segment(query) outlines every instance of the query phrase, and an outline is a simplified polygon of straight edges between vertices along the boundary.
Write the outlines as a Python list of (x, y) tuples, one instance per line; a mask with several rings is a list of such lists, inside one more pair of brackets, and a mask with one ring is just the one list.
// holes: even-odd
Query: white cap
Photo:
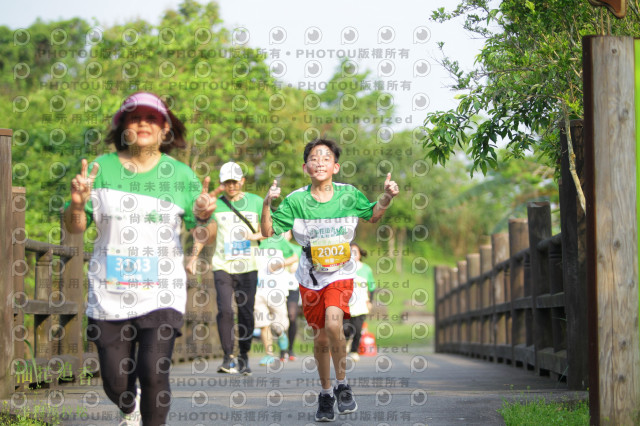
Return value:
[(243, 174), (242, 169), (237, 163), (233, 162), (227, 162), (221, 167), (220, 172), (220, 182), (223, 183), (226, 181), (231, 180), (239, 181), (243, 178)]

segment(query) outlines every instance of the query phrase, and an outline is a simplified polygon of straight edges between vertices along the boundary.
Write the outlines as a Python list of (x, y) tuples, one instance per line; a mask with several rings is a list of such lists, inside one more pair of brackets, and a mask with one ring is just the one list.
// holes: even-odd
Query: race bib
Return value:
[(108, 291), (120, 293), (126, 290), (137, 288), (146, 289), (151, 288), (158, 285), (158, 258), (150, 256), (146, 257), (130, 256), (121, 255), (126, 251), (118, 248), (110, 248), (107, 255), (106, 282)]
[(224, 255), (226, 260), (247, 259), (251, 257), (251, 240), (239, 240), (237, 241), (233, 241), (224, 244)]
[(350, 243), (340, 236), (328, 238), (318, 238), (310, 240), (311, 258), (315, 270), (319, 272), (332, 272), (340, 269), (351, 259)]

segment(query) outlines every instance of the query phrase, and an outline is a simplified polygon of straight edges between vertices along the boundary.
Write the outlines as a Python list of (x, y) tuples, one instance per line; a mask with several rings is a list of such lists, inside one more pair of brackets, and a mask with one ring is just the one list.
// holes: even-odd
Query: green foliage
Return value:
[[(204, 5), (188, 0), (175, 9), (167, 11), (158, 25), (139, 20), (109, 27), (93, 26), (80, 19), (45, 23), (38, 21), (26, 29), (24, 44), (13, 43), (22, 33), (0, 27), (4, 71), (21, 62), (30, 66), (26, 78), (16, 78), (8, 71), (0, 82), (0, 115), (7, 118), (2, 126), (14, 129), (13, 164), (13, 185), (27, 187), (29, 238), (57, 243), (59, 212), (68, 196), (70, 179), (79, 171), (81, 158), (92, 158), (110, 150), (104, 143), (111, 118), (124, 98), (135, 91), (152, 91), (164, 97), (188, 129), (188, 148), (172, 154), (192, 167), (202, 180), (209, 175), (216, 183), (218, 166), (230, 160), (241, 162), (248, 172), (247, 191), (263, 194), (273, 179), (279, 179), (284, 190), (292, 190), (309, 182), (302, 172), (302, 149), (306, 142), (323, 135), (341, 142), (366, 146), (374, 140), (381, 121), (371, 125), (368, 116), (381, 120), (392, 115), (393, 109), (378, 110), (378, 98), (389, 95), (368, 88), (364, 83), (367, 74), (353, 74), (341, 63), (324, 92), (303, 91), (287, 87), (273, 79), (265, 62), (266, 52), (233, 44), (229, 30), (223, 28), (216, 3)], [(381, 192), (384, 176), (379, 183), (378, 193), (368, 192), (374, 198)], [(53, 73), (52, 69), (64, 66), (62, 71)], [(68, 40), (60, 45), (58, 38)]]
[[(384, 180), (389, 171), (402, 190), (378, 225), (363, 225), (357, 237), (401, 265), (404, 251), (432, 262), (451, 259), (445, 253), (465, 254), (510, 217), (521, 214), (521, 206), (529, 198), (550, 197), (546, 171), (538, 171), (530, 159), (491, 172), (504, 156), (495, 147), (499, 126), (479, 119), (482, 108), (480, 100), (468, 95), (460, 99), (467, 110), (442, 116), (448, 125), (432, 128), (433, 144), (441, 144), (425, 160), (420, 132), (394, 131), (391, 122), (393, 115), (389, 94), (368, 87), (368, 73), (354, 74), (347, 61), (337, 64), (333, 77), (320, 92), (300, 90), (278, 82), (271, 75), (264, 50), (246, 48), (233, 42), (231, 32), (224, 27), (217, 4), (186, 0), (175, 9), (166, 11), (158, 24), (139, 20), (107, 27), (77, 19), (49, 22), (37, 21), (23, 32), (0, 26), (0, 116), (4, 117), (1, 127), (13, 128), (13, 185), (26, 187), (28, 206), (25, 214), (29, 239), (59, 243), (59, 213), (68, 197), (71, 178), (79, 172), (81, 158), (91, 159), (113, 148), (103, 144), (112, 118), (123, 99), (135, 91), (148, 90), (163, 96), (187, 128), (187, 149), (171, 154), (191, 166), (201, 179), (208, 175), (217, 183), (219, 165), (232, 159), (244, 165), (248, 176), (245, 190), (262, 195), (276, 178), (285, 194), (310, 182), (302, 170), (304, 144), (321, 135), (335, 140), (343, 147), (342, 168), (335, 181), (355, 184), (373, 201), (382, 193)], [(469, 125), (486, 135), (483, 145), (469, 145), (472, 154), (484, 159), (476, 164), (487, 173), (486, 181), (468, 180), (467, 165), (455, 157), (453, 149), (459, 138), (472, 142)], [(458, 70), (460, 90), (470, 87), (479, 76)], [(92, 227), (86, 233), (85, 250), (91, 250)], [(448, 160), (454, 169), (432, 167)], [(503, 13), (488, 11), (492, 19), (502, 19)], [(28, 276), (26, 288), (33, 288), (33, 276)], [(476, 28), (484, 25), (479, 19), (472, 22)], [(29, 73), (23, 72), (21, 62), (29, 66)], [(450, 69), (457, 69), (457, 63), (450, 61)], [(506, 155), (515, 156), (513, 149), (507, 149)], [(477, 115), (467, 120), (470, 111)]]
[[(17, 34), (5, 27), (0, 28), (0, 38), (5, 41), (2, 66), (6, 68), (21, 60), (30, 66), (27, 77), (14, 79), (9, 71), (0, 82), (2, 101), (0, 114), (8, 120), (2, 126), (14, 129), (13, 163), (14, 185), (27, 187), (29, 238), (57, 243), (58, 214), (68, 196), (70, 179), (78, 172), (81, 158), (92, 158), (110, 149), (103, 144), (111, 117), (126, 96), (136, 91), (147, 90), (160, 94), (172, 105), (173, 111), (187, 126), (190, 137), (187, 151), (175, 153), (178, 158), (192, 165), (201, 178), (212, 173), (213, 169), (231, 158), (236, 147), (248, 139), (259, 153), (267, 148), (268, 123), (252, 119), (269, 111), (269, 98), (275, 91), (263, 54), (255, 50), (231, 45), (227, 29), (221, 28), (217, 5), (213, 3), (203, 6), (190, 0), (181, 5), (178, 12), (167, 12), (158, 26), (141, 20), (107, 28), (93, 27), (79, 19), (47, 23), (38, 21), (28, 28), (29, 41), (16, 46), (13, 40)], [(260, 164), (262, 157), (249, 157), (249, 165)], [(60, 45), (58, 38), (68, 40)]]
[[(32, 409), (23, 408), (18, 414), (12, 413), (7, 402), (3, 400), (3, 405), (0, 411), (0, 424), (4, 425), (25, 426), (33, 426), (56, 425), (60, 423), (57, 413), (50, 413), (54, 410), (47, 410), (45, 407), (37, 406)], [(32, 416), (44, 415), (46, 413), (49, 417), (47, 422), (36, 419)]]
[[(434, 163), (445, 164), (458, 150), (465, 150), (474, 163), (470, 173), (478, 171), (486, 174), (489, 169), (497, 167), (497, 148), (500, 141), (506, 143), (507, 155), (504, 160), (523, 157), (528, 151), (538, 153), (542, 161), (555, 168), (560, 156), (559, 129), (567, 119), (581, 118), (583, 114), (581, 57), (582, 53), (581, 38), (586, 34), (605, 33), (604, 8), (596, 9), (587, 3), (568, 0), (535, 1), (505, 0), (498, 3), (485, 0), (462, 0), (452, 12), (446, 12), (443, 7), (433, 13), (432, 20), (442, 22), (463, 16), (465, 30), (487, 39), (471, 71), (464, 71), (457, 60), (445, 56), (442, 62), (453, 78), (452, 89), (460, 92), (457, 109), (429, 113), (425, 120), (426, 134), (423, 142), (428, 156)], [(610, 21), (607, 14), (607, 33), (614, 35), (640, 36), (640, 28), (637, 2), (629, 2), (630, 11), (625, 19)], [(444, 43), (440, 44), (444, 53)]]
[(504, 401), (502, 407), (498, 412), (502, 415), (507, 426), (516, 425), (554, 425), (573, 426), (590, 425), (589, 407), (586, 401), (576, 401), (548, 402), (543, 398), (530, 401), (525, 401), (521, 403), (516, 401), (512, 402)]

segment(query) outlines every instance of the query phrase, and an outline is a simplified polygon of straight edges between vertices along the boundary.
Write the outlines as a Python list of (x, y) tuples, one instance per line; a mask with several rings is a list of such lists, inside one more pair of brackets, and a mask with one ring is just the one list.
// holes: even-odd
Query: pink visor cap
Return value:
[(117, 127), (120, 119), (123, 113), (131, 112), (139, 106), (147, 106), (155, 109), (163, 115), (170, 127), (171, 125), (171, 121), (166, 107), (162, 100), (152, 93), (144, 92), (138, 92), (125, 99), (118, 111), (113, 117), (112, 123), (114, 127)]

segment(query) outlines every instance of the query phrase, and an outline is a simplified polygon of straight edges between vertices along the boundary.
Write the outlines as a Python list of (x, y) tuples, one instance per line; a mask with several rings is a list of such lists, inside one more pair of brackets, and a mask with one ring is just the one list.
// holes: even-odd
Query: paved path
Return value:
[[(337, 417), (335, 424), (352, 425), (503, 425), (501, 416), (496, 412), (505, 400), (544, 397), (548, 399), (587, 399), (586, 392), (567, 391), (565, 385), (522, 369), (459, 356), (436, 354), (426, 349), (400, 353), (380, 353), (375, 357), (362, 357), (359, 362), (349, 366), (348, 379), (354, 390), (359, 408), (356, 413)], [(219, 360), (174, 365), (172, 372), (173, 403), (169, 417), (169, 425), (304, 425), (313, 423), (319, 384), (313, 358), (306, 357), (271, 368), (257, 366), (259, 355), (251, 357), (254, 374), (248, 377), (215, 373)], [(78, 386), (60, 388), (64, 394), (64, 404), (59, 394), (42, 391), (28, 393), (29, 404), (59, 405), (59, 411), (73, 414), (64, 417), (63, 425), (116, 425), (117, 409), (106, 398), (101, 387)], [(87, 414), (78, 417), (78, 412)]]

